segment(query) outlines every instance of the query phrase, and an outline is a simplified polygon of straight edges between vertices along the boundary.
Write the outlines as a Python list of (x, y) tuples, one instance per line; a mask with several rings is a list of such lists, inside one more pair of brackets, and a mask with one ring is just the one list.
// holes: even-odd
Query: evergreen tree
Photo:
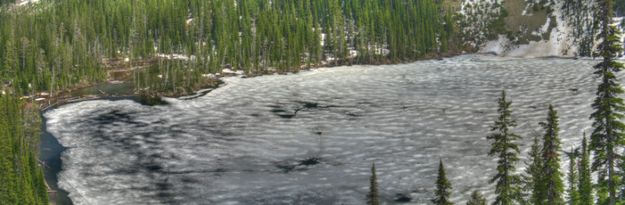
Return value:
[[(22, 95), (34, 90), (24, 90), (30, 82), (36, 91), (50, 91), (59, 92), (80, 83), (95, 83), (107, 79), (106, 71), (111, 68), (121, 68), (128, 69), (139, 64), (149, 64), (148, 69), (138, 69), (133, 73), (136, 89), (147, 92), (184, 94), (206, 82), (201, 74), (220, 72), (225, 65), (231, 65), (233, 69), (255, 74), (296, 71), (303, 67), (318, 66), (324, 63), (342, 64), (359, 63), (387, 63), (418, 59), (434, 52), (440, 47), (456, 49), (452, 40), (456, 28), (450, 14), (454, 11), (442, 12), (435, 0), (407, 1), (398, 4), (387, 1), (357, 0), (342, 1), (278, 0), (269, 1), (199, 0), (185, 0), (134, 1), (128, 0), (98, 1), (63, 0), (59, 1), (41, 1), (37, 5), (7, 9), (0, 6), (0, 48), (0, 65), (11, 64), (0, 69), (0, 78), (8, 76), (21, 88), (16, 91)], [(349, 49), (358, 50), (358, 56), (349, 56)], [(184, 56), (190, 60), (171, 59), (174, 55)], [(24, 56), (27, 63), (20, 64), (16, 60)], [(18, 64), (21, 72), (14, 72)], [(320, 44), (323, 34), (324, 44)]]
[(589, 152), (587, 145), (587, 140), (584, 135), (582, 142), (580, 153), (581, 157), (579, 165), (579, 181), (578, 185), (579, 197), (580, 198), (579, 203), (581, 205), (593, 205), (594, 203), (592, 181), (590, 165)]
[(435, 205), (454, 205), (449, 200), (452, 188), (452, 187), (451, 183), (447, 179), (444, 167), (442, 160), (439, 163), (439, 167), (438, 176), (436, 182), (435, 198), (431, 200)]
[(560, 150), (559, 127), (559, 123), (558, 116), (552, 105), (550, 105), (546, 122), (541, 123), (545, 131), (545, 134), (543, 140), (542, 154), (543, 160), (543, 172), (542, 181), (545, 193), (545, 203), (551, 205), (561, 205), (565, 204), (563, 198), (564, 187), (562, 178), (562, 174), (560, 171), (560, 159), (559, 154)]
[(616, 172), (619, 158), (618, 149), (623, 147), (623, 137), (625, 126), (622, 122), (625, 106), (621, 97), (618, 96), (624, 92), (615, 73), (619, 72), (623, 68), (623, 64), (615, 60), (622, 52), (623, 48), (620, 42), (620, 34), (619, 29), (614, 26), (610, 25), (613, 17), (613, 0), (600, 0), (601, 25), (599, 37), (601, 42), (598, 47), (598, 53), (603, 59), (600, 63), (596, 65), (594, 74), (600, 79), (600, 81), (592, 107), (594, 111), (591, 115), (594, 130), (591, 135), (591, 139), (589, 148), (593, 153), (593, 157), (592, 170), (598, 172), (598, 186), (597, 193), (601, 204), (605, 203), (609, 205), (614, 205), (616, 201), (618, 177)]
[(39, 114), (37, 110), (22, 110), (22, 102), (14, 97), (7, 95), (0, 95), (0, 204), (19, 204), (48, 205), (48, 200), (42, 171), (36, 159), (37, 153), (33, 147), (38, 146), (39, 142), (39, 136), (32, 133), (27, 132), (26, 125), (27, 118), (35, 117)]
[(486, 200), (483, 196), (479, 191), (473, 191), (470, 200), (465, 204), (467, 205), (486, 205)]
[(379, 197), (378, 186), (376, 172), (375, 163), (373, 163), (371, 168), (370, 187), (369, 193), (367, 195), (367, 205), (378, 205), (380, 204)]
[(534, 138), (533, 143), (531, 147), (529, 155), (530, 159), (530, 163), (527, 167), (525, 171), (524, 180), (525, 185), (524, 186), (525, 191), (529, 193), (529, 198), (527, 201), (531, 204), (539, 205), (544, 204), (545, 198), (543, 183), (542, 184), (543, 169), (542, 152), (541, 154), (542, 149), (538, 134)]
[(515, 127), (516, 123), (514, 119), (512, 119), (510, 107), (511, 102), (507, 101), (505, 91), (502, 91), (501, 97), (498, 101), (499, 106), (498, 110), (499, 116), (492, 128), (493, 133), (486, 138), (492, 142), (489, 156), (497, 156), (498, 158), (497, 174), (491, 179), (491, 183), (497, 182), (495, 192), (497, 195), (493, 205), (509, 205), (514, 203), (514, 201), (520, 202), (522, 201), (520, 185), (521, 179), (516, 173), (516, 169), (515, 167), (518, 160), (519, 146), (516, 142), (521, 137), (510, 130)]
[(569, 205), (579, 205), (579, 193), (578, 189), (579, 185), (578, 184), (579, 180), (577, 163), (577, 159), (578, 151), (576, 150), (571, 150), (571, 152), (566, 154), (568, 155), (569, 161), (569, 168), (567, 176), (568, 188), (567, 190), (568, 202)]

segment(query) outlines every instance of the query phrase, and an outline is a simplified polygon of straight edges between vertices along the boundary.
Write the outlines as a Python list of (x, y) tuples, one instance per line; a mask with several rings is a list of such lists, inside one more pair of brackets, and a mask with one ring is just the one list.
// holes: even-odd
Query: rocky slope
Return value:
[(478, 52), (495, 53), (502, 56), (521, 57), (566, 56), (572, 57), (577, 56), (591, 56), (591, 50), (595, 44), (593, 36), (596, 31), (594, 15), (596, 0), (462, 0), (462, 2), (447, 1), (448, 5), (456, 5), (459, 15), (459, 24), (465, 35), (464, 40), (468, 45), (478, 48)]

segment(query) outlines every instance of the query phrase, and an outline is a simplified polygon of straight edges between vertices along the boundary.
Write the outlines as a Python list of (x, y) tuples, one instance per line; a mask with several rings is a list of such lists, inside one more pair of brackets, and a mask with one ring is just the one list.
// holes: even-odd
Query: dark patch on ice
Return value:
[(411, 197), (408, 195), (401, 193), (397, 193), (394, 198), (394, 202), (403, 203), (407, 203), (412, 201), (412, 197)]
[(300, 161), (300, 164), (298, 165), (305, 166), (311, 166), (319, 164), (321, 160), (321, 158), (315, 157), (311, 157)]
[(322, 163), (322, 158), (318, 157), (308, 157), (308, 158), (297, 160), (287, 160), (274, 163), (276, 168), (280, 169), (283, 173), (289, 173), (295, 171), (303, 171), (308, 170), (309, 167), (317, 165), (321, 163)]
[(185, 176), (184, 177), (183, 176), (181, 180), (183, 183), (196, 184), (194, 183), (199, 183), (199, 179), (198, 181), (197, 179)]
[[(296, 117), (298, 113), (303, 111), (324, 110), (329, 110), (333, 108), (342, 108), (342, 106), (330, 105), (324, 105), (317, 102), (305, 101), (299, 100), (289, 104), (280, 104), (267, 106), (271, 108), (271, 112), (280, 117), (286, 119), (290, 119)], [(351, 117), (358, 117), (359, 115), (347, 111), (336, 110), (335, 112), (339, 113), (344, 114)]]
[(223, 173), (227, 172), (227, 170), (223, 168), (217, 168), (217, 169), (213, 171), (216, 173)]
[(271, 111), (271, 112), (278, 116), (282, 118), (289, 119), (295, 117), (295, 116), (297, 113), (297, 111), (289, 111), (285, 109), (278, 105), (272, 105), (268, 107), (272, 108)]
[(119, 110), (112, 110), (108, 112), (103, 114), (97, 115), (96, 117), (92, 118), (93, 123), (99, 123), (95, 125), (110, 124), (116, 122), (120, 122), (132, 124), (137, 124), (139, 123), (133, 121), (134, 118), (131, 115), (134, 113), (127, 112), (123, 112)]
[(147, 171), (152, 172), (160, 172), (163, 168), (163, 167), (157, 164), (148, 164), (144, 166)]
[(284, 173), (289, 173), (293, 171), (296, 167), (295, 165), (289, 164), (285, 164), (279, 163), (274, 166), (277, 166), (275, 167), (279, 169)]
[(350, 112), (346, 112), (345, 114), (350, 117), (359, 117), (360, 115)]
[(311, 109), (318, 108), (319, 106), (319, 104), (315, 102), (301, 101), (296, 101), (297, 103), (301, 104), (303, 109)]

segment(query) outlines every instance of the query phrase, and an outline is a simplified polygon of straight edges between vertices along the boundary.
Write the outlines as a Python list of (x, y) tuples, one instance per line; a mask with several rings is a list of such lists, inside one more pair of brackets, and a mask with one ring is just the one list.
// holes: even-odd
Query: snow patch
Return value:
[(41, 0), (20, 0), (16, 2), (16, 5), (19, 6), (23, 6), (31, 4), (37, 3)]

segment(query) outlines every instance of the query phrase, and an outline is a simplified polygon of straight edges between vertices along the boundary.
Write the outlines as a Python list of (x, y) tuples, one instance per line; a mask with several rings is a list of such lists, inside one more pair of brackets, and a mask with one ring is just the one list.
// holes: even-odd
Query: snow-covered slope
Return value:
[(595, 46), (593, 35), (596, 32), (592, 29), (594, 0), (573, 1), (563, 0), (464, 0), (460, 12), (463, 16), (462, 29), (467, 36), (465, 42), (476, 47), (483, 53), (495, 53), (502, 56), (519, 57), (566, 56), (582, 56), (589, 55), (590, 49)]

